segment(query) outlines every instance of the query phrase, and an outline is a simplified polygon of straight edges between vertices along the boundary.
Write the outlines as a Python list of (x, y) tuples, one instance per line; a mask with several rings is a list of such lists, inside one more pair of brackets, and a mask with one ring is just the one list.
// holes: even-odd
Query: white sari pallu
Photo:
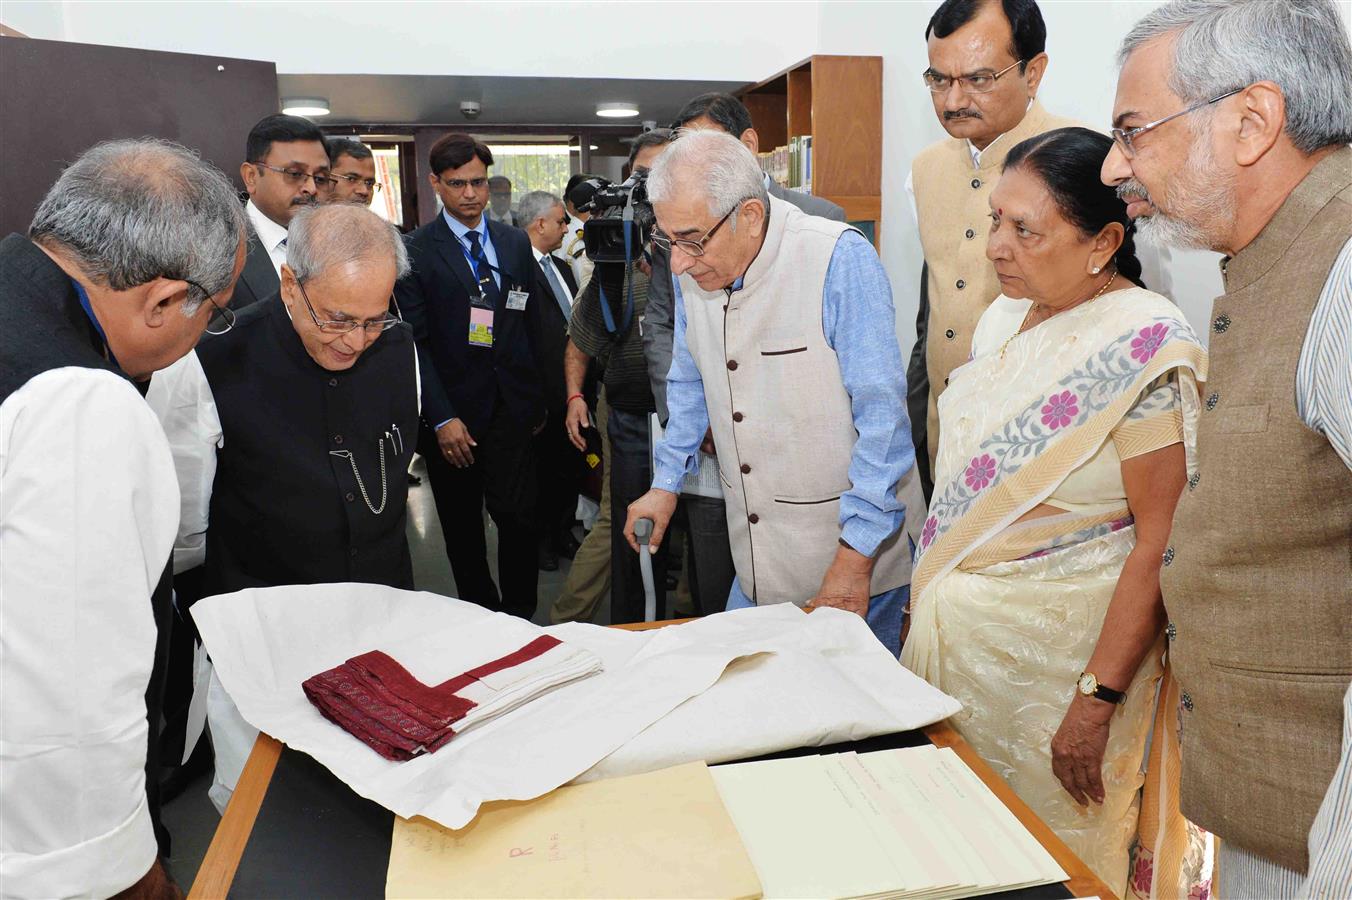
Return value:
[[(934, 495), (917, 551), (910, 629), (901, 662), (964, 705), (952, 722), (970, 744), (1120, 897), (1126, 893), (1129, 857), (1137, 832), (1144, 755), (1163, 669), (1164, 639), (1149, 653), (1127, 690), (1127, 701), (1113, 716), (1102, 772), (1106, 796), (1103, 805), (1077, 806), (1052, 773), (1050, 743), (1074, 695), (1076, 681), (1092, 654), (1125, 560), (1135, 545), (1135, 532), (1121, 477), (1121, 460), (1183, 441), (1191, 473), (1199, 381), (1205, 378), (1206, 353), (1179, 310), (1165, 298), (1139, 287), (1114, 292), (1055, 316), (1012, 340), (1030, 303), (998, 297), (977, 327), (973, 360), (955, 371), (939, 403), (941, 430)], [(1040, 505), (1039, 516), (1017, 521)]]

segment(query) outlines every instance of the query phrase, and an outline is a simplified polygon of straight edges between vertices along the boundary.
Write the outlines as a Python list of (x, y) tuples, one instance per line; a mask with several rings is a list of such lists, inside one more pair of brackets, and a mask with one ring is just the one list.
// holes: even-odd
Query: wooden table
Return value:
[[(257, 740), (189, 893), (189, 900), (225, 898), (231, 886), (270, 784), (284, 745), (266, 734), (261, 734)], [(951, 748), (1006, 806), (1051, 855), (1069, 876), (1064, 885), (1074, 897), (1097, 897), (1114, 900), (1116, 896), (1054, 833), (975, 752), (946, 721), (922, 729), (924, 733), (935, 746)], [(685, 620), (615, 627), (638, 630), (677, 624)]]

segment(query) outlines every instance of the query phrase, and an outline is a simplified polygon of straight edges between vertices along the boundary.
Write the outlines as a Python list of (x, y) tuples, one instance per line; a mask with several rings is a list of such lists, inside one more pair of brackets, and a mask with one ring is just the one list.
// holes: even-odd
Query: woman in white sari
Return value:
[[(1175, 504), (1189, 477), (1198, 379), (1205, 377), (1205, 351), (1173, 303), (1132, 283), (1141, 277), (1124, 203), (1098, 177), (1111, 140), (1084, 128), (1051, 131), (1014, 147), (994, 193), (988, 251), (1004, 290), (983, 316), (974, 335), (971, 361), (954, 372), (939, 404), (941, 433), (931, 511), (921, 535), (903, 663), (965, 705), (953, 722), (969, 743), (1115, 892), (1184, 896), (1206, 876), (1205, 848), (1178, 825), (1175, 780), (1147, 792), (1149, 832), (1138, 840), (1145, 755), (1164, 669), (1165, 619), (1158, 578)], [(1178, 769), (1172, 726), (1154, 737), (1166, 759), (1152, 769), (1152, 779)], [(1154, 889), (1149, 872), (1167, 855), (1165, 882)]]

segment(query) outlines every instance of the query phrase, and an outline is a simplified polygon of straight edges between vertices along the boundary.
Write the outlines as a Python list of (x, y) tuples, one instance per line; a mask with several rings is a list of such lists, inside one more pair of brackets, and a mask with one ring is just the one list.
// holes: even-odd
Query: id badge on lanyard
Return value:
[(492, 275), (488, 275), (479, 281), (477, 293), (471, 297), (468, 342), (471, 347), (493, 348), (493, 339), (494, 310), (491, 302), (484, 292), (484, 283)]
[(493, 339), (494, 310), (492, 301), (485, 291), (492, 286), (492, 273), (486, 259), (476, 260), (467, 253), (466, 256), (477, 279), (476, 290), (470, 298), (471, 303), (468, 333), (468, 344), (472, 347), (493, 348)]

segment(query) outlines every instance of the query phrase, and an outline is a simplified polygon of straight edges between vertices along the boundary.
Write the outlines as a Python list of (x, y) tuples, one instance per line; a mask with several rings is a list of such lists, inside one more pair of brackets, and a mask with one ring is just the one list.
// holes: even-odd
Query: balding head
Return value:
[(292, 220), (288, 234), (286, 263), (282, 268), (282, 298), (290, 313), (292, 323), (308, 354), (320, 366), (333, 372), (351, 368), (361, 354), (383, 333), (382, 328), (394, 315), (390, 308), (394, 282), (410, 271), (407, 252), (398, 231), (374, 213), (356, 204), (334, 204), (301, 209)]
[(307, 207), (296, 214), (288, 231), (287, 248), (287, 264), (301, 282), (306, 283), (313, 278), (321, 278), (330, 268), (352, 262), (394, 266), (396, 278), (404, 276), (409, 270), (409, 261), (403, 240), (393, 226), (366, 208), (352, 204)]
[(208, 297), (219, 305), (227, 302), (243, 262), (247, 220), (233, 187), (219, 171), (182, 146), (159, 139), (110, 141), (91, 148), (64, 171), (37, 208), (28, 236), (85, 288), (113, 356), (126, 374), (140, 380), (176, 361), (194, 346), (209, 321)]
[[(29, 230), (30, 238), (44, 247), (63, 250), (92, 281), (122, 292), (161, 277), (193, 281), (214, 296), (231, 286), (238, 247), (247, 234), (247, 219), (235, 190), (222, 173), (183, 146), (159, 139), (109, 141), (92, 147), (66, 168), (38, 207)], [(193, 315), (207, 295), (192, 290), (184, 314)]]

